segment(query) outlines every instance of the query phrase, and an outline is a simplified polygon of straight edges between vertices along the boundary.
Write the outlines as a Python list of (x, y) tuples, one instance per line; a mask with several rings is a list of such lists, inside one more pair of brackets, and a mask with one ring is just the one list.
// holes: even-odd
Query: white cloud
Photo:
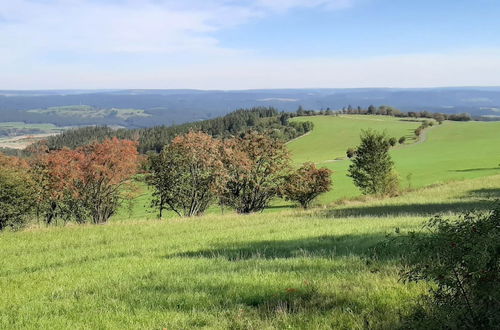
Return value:
[(211, 33), (224, 28), (245, 23), (250, 20), (265, 16), (276, 10), (283, 11), (296, 7), (341, 6), (348, 4), (352, 0), (263, 0), (247, 1), (213, 0), (190, 0), (184, 1), (162, 0), (125, 0), (119, 1), (61, 0), (44, 1), (22, 0), (10, 0), (0, 7), (0, 17), (4, 18), (0, 24), (0, 48), (4, 51), (23, 53), (70, 51), (103, 53), (108, 52), (154, 52), (205, 51), (210, 52), (223, 50)]
[[(1, 77), (10, 83), (10, 87), (0, 80), (0, 89), (11, 88), (24, 88), (28, 81), (32, 89), (55, 88), (179, 88), (224, 89), (279, 88), (308, 88), (389, 87), (410, 87), (500, 85), (500, 49), (469, 52), (438, 54), (419, 54), (351, 59), (352, 58), (312, 58), (293, 60), (235, 57), (212, 58), (209, 62), (186, 65), (168, 65), (152, 70), (138, 68), (134, 72), (90, 70), (69, 72), (61, 69), (52, 70), (47, 68), (37, 70), (35, 75), (5, 75)], [(44, 79), (47, 75), (52, 75), (49, 83)]]

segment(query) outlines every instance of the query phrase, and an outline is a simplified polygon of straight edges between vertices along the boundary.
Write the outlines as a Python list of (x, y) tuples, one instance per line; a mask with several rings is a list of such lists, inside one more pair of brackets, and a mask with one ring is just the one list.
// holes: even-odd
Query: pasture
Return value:
[[(311, 161), (333, 170), (333, 190), (319, 198), (320, 203), (329, 203), (338, 199), (359, 196), (359, 192), (347, 175), (349, 160), (345, 159), (345, 151), (350, 147), (355, 147), (359, 142), (359, 134), (362, 129), (372, 128), (379, 130), (386, 130), (388, 135), (396, 137), (407, 136), (407, 142), (392, 149), (391, 154), (403, 188), (418, 188), (437, 183), (487, 176), (500, 173), (500, 122), (458, 122), (446, 121), (441, 125), (437, 125), (426, 129), (421, 137), (422, 142), (417, 142), (411, 138), (413, 131), (421, 124), (394, 117), (380, 116), (350, 116), (328, 117), (322, 116), (295, 118), (294, 120), (311, 120), (315, 126), (311, 133), (289, 143), (289, 147), (296, 165), (306, 161)], [(342, 160), (333, 161), (338, 158)]]
[(319, 329), (327, 327), (350, 329), (396, 327), (411, 310), (416, 297), (427, 289), (424, 284), (405, 285), (398, 280), (398, 256), (402, 251), (400, 247), (389, 247), (383, 254), (373, 257), (374, 247), (397, 227), (403, 232), (419, 229), (422, 222), (436, 212), (452, 215), (459, 210), (472, 207), (482, 209), (490, 207), (493, 199), (500, 197), (500, 175), (425, 188), (396, 198), (382, 200), (372, 199), (345, 202), (341, 205), (311, 210), (237, 216), (233, 214), (163, 221), (138, 219), (98, 226), (35, 227), (21, 232), (5, 232), (0, 235), (0, 247), (4, 255), (0, 262), (0, 328), (108, 328), (129, 328), (176, 329), (197, 327), (262, 329), (271, 328), (300, 328)]

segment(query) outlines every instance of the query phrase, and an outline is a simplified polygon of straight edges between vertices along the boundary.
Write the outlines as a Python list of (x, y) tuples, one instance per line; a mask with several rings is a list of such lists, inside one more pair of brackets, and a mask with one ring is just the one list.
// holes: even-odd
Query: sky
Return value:
[(220, 0), (0, 0), (0, 89), (94, 89), (143, 88), (172, 89), (182, 88), (205, 89), (316, 88), (397, 87), (482, 86), (500, 86), (500, 0)]

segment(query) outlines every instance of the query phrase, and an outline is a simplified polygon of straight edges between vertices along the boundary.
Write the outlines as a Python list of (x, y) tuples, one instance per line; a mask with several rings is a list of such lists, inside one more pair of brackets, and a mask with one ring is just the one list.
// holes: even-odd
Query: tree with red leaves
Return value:
[(115, 212), (119, 204), (121, 186), (137, 171), (137, 143), (132, 141), (113, 138), (81, 147), (74, 150), (64, 149), (39, 154), (32, 163), (32, 172), (37, 184), (41, 212), (45, 214), (46, 223), (51, 223), (55, 217), (60, 217), (66, 220), (74, 219), (78, 222), (86, 222), (90, 218), (93, 223), (102, 223), (107, 221)]

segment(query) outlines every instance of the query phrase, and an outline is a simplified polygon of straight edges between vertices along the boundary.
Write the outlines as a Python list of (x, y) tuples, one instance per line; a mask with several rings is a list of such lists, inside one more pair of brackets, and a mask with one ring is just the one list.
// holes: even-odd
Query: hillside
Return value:
[(421, 223), (435, 212), (453, 213), (473, 207), (481, 209), (489, 207), (493, 199), (499, 197), (500, 175), (422, 189), (398, 198), (348, 203), (338, 207), (305, 212), (291, 211), (278, 214), (231, 215), (164, 221), (135, 221), (98, 226), (78, 226), (56, 227), (1, 234), (0, 245), (3, 255), (0, 265), (0, 328), (167, 328), (171, 329), (200, 327), (213, 328), (338, 328), (395, 328), (413, 306), (415, 297), (425, 289), (425, 285), (406, 285), (398, 280), (398, 257), (401, 247), (389, 247), (388, 254), (371, 260), (372, 247), (397, 227), (403, 232), (418, 229)]
[[(348, 147), (355, 147), (359, 140), (359, 132), (363, 129), (372, 128), (380, 130), (386, 130), (389, 136), (399, 137), (406, 136), (408, 142), (393, 149), (392, 154), (403, 187), (410, 188), (420, 187), (441, 182), (486, 176), (500, 173), (500, 122), (470, 122), (466, 123), (447, 121), (443, 124), (428, 128), (420, 139), (420, 143), (415, 143), (413, 131), (420, 123), (405, 121), (397, 118), (381, 116), (356, 116), (322, 117), (307, 117), (307, 121), (313, 122), (315, 128), (309, 134), (289, 143), (289, 147), (296, 162), (312, 161), (333, 170), (334, 189), (321, 197), (321, 203), (330, 202), (339, 198), (359, 195), (350, 178), (346, 176), (349, 160), (333, 161), (337, 158), (345, 158), (345, 152)], [(300, 117), (292, 119), (295, 121), (306, 120)]]

